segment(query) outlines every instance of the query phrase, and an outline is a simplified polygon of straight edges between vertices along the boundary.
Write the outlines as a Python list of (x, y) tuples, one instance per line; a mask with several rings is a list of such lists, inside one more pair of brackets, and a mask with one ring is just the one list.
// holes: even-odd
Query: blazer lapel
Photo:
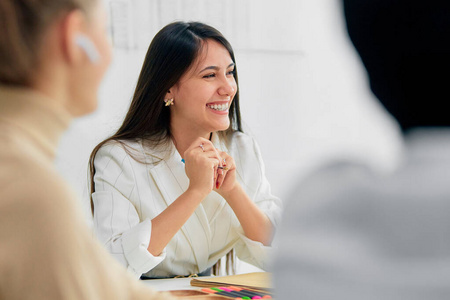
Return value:
[[(158, 164), (150, 169), (150, 173), (157, 184), (164, 200), (168, 206), (174, 202), (180, 195), (186, 191), (189, 185), (189, 180), (185, 172), (185, 166), (181, 161), (181, 157), (172, 144), (172, 152), (167, 159), (163, 160)], [(197, 272), (201, 272), (206, 269), (210, 250), (211, 232), (208, 219), (201, 203), (185, 224), (181, 227), (181, 231), (189, 242), (197, 262), (198, 269)], [(158, 156), (155, 152), (152, 156)]]

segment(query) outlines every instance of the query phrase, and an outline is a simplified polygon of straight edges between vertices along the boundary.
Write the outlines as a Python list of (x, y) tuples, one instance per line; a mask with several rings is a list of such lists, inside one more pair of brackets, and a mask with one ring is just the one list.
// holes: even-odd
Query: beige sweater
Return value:
[(172, 299), (168, 295), (155, 292), (134, 279), (106, 253), (94, 238), (85, 224), (77, 198), (55, 169), (53, 163), (58, 140), (61, 135), (68, 126), (71, 118), (67, 112), (51, 100), (35, 92), (28, 90), (0, 87), (0, 299), (70, 299), (77, 300), (100, 299)]

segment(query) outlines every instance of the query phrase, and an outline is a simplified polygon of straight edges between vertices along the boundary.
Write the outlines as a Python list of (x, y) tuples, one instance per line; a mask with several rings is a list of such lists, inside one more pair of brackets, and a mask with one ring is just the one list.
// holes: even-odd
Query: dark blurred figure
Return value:
[(372, 90), (390, 113), (396, 118), (404, 133), (404, 151), (401, 164), (390, 174), (380, 174), (357, 162), (339, 161), (323, 167), (297, 187), (287, 203), (279, 238), (280, 249), (275, 261), (274, 276), (278, 299), (384, 299), (450, 299), (450, 127), (450, 115), (447, 109), (450, 62), (450, 1), (386, 0), (344, 0), (344, 12), (350, 37), (368, 72)]

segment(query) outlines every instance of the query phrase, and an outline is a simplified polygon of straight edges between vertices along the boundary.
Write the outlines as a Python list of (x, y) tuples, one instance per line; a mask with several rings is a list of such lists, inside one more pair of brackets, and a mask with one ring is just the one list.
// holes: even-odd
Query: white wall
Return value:
[(114, 60), (102, 86), (99, 96), (99, 109), (93, 114), (75, 121), (61, 142), (56, 166), (83, 198), (83, 204), (88, 213), (89, 201), (86, 187), (87, 177), (87, 163), (90, 152), (95, 145), (117, 128), (125, 115), (146, 49), (153, 35), (165, 24), (175, 19), (198, 20), (206, 22), (221, 30), (230, 41), (235, 49), (240, 82), (241, 110), (247, 132), (257, 137), (265, 160), (267, 175), (275, 193), (283, 199), (295, 182), (321, 161), (338, 155), (355, 156), (381, 168), (388, 168), (395, 159), (400, 145), (396, 126), (380, 107), (369, 91), (364, 70), (347, 37), (339, 0), (223, 0), (219, 1), (199, 0), (109, 0), (115, 9), (111, 26), (115, 31), (115, 41)]

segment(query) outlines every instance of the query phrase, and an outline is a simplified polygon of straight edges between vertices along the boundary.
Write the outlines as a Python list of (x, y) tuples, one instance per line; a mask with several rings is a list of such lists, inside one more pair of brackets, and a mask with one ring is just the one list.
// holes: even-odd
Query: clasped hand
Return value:
[(233, 158), (226, 153), (215, 148), (211, 141), (204, 138), (197, 138), (184, 153), (185, 169), (187, 175), (190, 181), (188, 188), (199, 191), (205, 196), (213, 190), (224, 196), (234, 188), (236, 183), (235, 168), (235, 163)]

